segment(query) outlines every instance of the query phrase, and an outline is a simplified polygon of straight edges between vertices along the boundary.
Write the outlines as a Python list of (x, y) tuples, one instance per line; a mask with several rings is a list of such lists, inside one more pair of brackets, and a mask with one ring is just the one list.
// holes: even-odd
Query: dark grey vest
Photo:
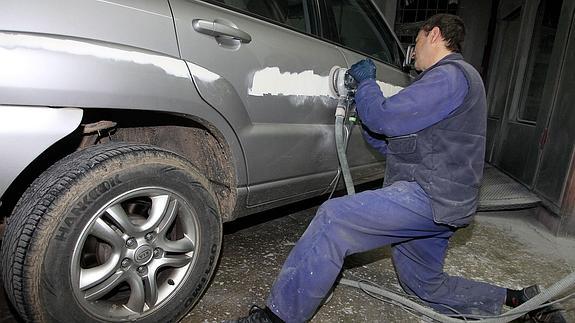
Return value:
[(414, 81), (418, 80), (432, 69), (445, 64), (452, 64), (460, 68), (465, 75), (469, 86), (467, 95), (462, 104), (445, 119), (412, 135), (388, 138), (388, 147), (385, 186), (397, 181), (416, 181), (425, 191), (431, 199), (434, 221), (438, 223), (459, 227), (467, 225), (476, 211), (480, 182), (483, 174), (485, 147), (486, 115), (486, 101), (484, 85), (478, 72), (469, 64), (465, 62), (460, 54), (450, 54), (433, 66), (419, 75)]

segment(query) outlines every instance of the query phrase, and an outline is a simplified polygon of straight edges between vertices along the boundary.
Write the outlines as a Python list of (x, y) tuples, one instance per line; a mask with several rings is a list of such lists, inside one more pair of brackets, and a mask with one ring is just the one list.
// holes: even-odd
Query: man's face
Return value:
[(414, 55), (415, 63), (414, 65), (416, 70), (421, 71), (425, 70), (429, 67), (428, 62), (430, 57), (431, 45), (429, 34), (430, 33), (423, 30), (420, 30), (417, 35), (415, 48)]

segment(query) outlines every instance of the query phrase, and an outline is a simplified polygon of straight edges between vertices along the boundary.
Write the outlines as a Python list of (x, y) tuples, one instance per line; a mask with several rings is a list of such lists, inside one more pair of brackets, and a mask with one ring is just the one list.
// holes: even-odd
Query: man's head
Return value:
[(422, 71), (432, 66), (448, 54), (461, 52), (461, 47), (465, 34), (465, 29), (463, 21), (457, 16), (448, 14), (437, 14), (428, 19), (422, 26), (417, 36), (415, 51), (415, 68)]

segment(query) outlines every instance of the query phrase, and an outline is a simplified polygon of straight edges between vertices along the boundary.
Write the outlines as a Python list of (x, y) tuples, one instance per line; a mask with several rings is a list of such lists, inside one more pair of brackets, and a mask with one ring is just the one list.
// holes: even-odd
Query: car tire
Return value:
[(222, 225), (214, 195), (209, 189), (208, 182), (191, 163), (177, 154), (153, 146), (123, 143), (113, 143), (91, 147), (74, 153), (56, 163), (35, 180), (18, 202), (6, 230), (1, 252), (2, 276), (6, 292), (14, 306), (25, 321), (42, 322), (107, 322), (120, 321), (167, 322), (177, 321), (194, 306), (207, 286), (216, 266), (222, 239)]

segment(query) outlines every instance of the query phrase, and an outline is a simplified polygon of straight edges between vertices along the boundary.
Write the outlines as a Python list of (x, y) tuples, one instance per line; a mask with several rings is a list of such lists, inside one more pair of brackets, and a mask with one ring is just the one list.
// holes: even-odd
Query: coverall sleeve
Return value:
[(362, 127), (361, 131), (364, 139), (367, 143), (384, 156), (387, 152), (387, 143), (383, 135), (379, 135), (372, 132), (371, 132), (363, 127)]
[(355, 98), (357, 112), (362, 122), (370, 131), (390, 137), (406, 135), (418, 132), (448, 117), (451, 112), (461, 105), (468, 91), (468, 82), (462, 71), (455, 65), (447, 64), (432, 69), (421, 78), (399, 92), (395, 95), (385, 98), (378, 84), (373, 80), (363, 81), (358, 88)]

